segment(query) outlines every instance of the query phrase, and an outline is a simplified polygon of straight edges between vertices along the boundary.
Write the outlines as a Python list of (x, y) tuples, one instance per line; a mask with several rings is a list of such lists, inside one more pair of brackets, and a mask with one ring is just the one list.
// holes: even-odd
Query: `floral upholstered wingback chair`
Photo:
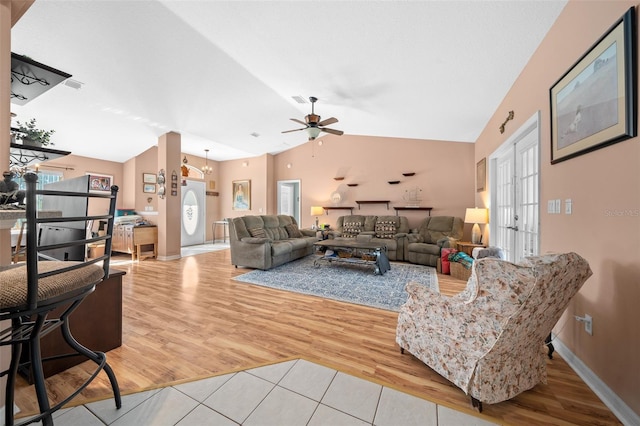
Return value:
[(482, 402), (492, 404), (510, 399), (542, 382), (546, 383), (546, 363), (543, 343), (573, 297), (592, 273), (587, 261), (575, 253), (563, 253), (530, 257), (518, 264), (492, 258), (479, 259), (475, 261), (466, 289), (454, 297), (443, 296), (417, 283), (409, 283), (405, 286), (409, 296), (399, 313), (396, 338), (402, 352), (406, 350), (470, 395), (473, 405), (482, 411)]

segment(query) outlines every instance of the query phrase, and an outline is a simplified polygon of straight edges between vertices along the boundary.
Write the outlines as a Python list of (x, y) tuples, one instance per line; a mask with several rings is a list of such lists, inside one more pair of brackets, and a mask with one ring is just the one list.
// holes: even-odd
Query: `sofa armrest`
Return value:
[(398, 239), (401, 238), (406, 237), (410, 234), (402, 232), (404, 233), (398, 233), (394, 235), (394, 238)]
[(318, 231), (317, 230), (305, 229), (300, 229), (300, 230), (304, 237), (305, 236), (310, 237), (314, 237), (316, 236)]
[(408, 243), (420, 243), (424, 242), (424, 240), (423, 236), (419, 234), (415, 234), (411, 233), (412, 234), (407, 234), (408, 239)]
[(437, 241), (437, 245), (441, 247), (442, 248), (455, 248), (457, 243), (458, 239), (453, 238), (449, 237), (443, 237)]
[(257, 237), (246, 237), (241, 239), (241, 242), (251, 244), (263, 244), (273, 241), (269, 238)]

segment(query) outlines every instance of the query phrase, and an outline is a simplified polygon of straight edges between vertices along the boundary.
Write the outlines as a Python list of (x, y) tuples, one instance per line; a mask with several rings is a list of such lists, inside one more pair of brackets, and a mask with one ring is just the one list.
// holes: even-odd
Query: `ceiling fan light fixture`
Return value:
[(306, 130), (308, 134), (309, 140), (313, 140), (317, 138), (315, 137), (318, 137), (321, 131), (318, 127), (308, 127)]

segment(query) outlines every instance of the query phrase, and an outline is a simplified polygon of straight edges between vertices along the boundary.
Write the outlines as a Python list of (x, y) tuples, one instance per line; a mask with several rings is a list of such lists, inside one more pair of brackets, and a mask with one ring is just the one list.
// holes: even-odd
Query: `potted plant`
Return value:
[(36, 119), (32, 118), (26, 123), (17, 122), (18, 132), (22, 135), (21, 140), (24, 145), (33, 145), (40, 146), (55, 145), (50, 140), (51, 136), (56, 130), (41, 130), (36, 127)]

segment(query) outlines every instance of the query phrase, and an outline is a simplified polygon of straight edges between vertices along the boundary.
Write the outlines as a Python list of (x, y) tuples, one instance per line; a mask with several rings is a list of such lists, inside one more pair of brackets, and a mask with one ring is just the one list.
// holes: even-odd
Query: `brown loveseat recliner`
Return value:
[(412, 233), (407, 236), (407, 243), (405, 247), (404, 260), (416, 264), (420, 264), (428, 266), (436, 267), (438, 258), (440, 257), (441, 249), (450, 247), (455, 248), (456, 242), (462, 238), (464, 221), (460, 218), (451, 216), (435, 216), (433, 217), (428, 217), (420, 224), (417, 234)]
[(300, 230), (294, 218), (286, 215), (264, 215), (260, 216), (246, 216), (234, 218), (229, 221), (231, 263), (236, 266), (242, 266), (259, 269), (266, 270), (306, 256), (313, 252), (313, 245), (317, 240), (315, 231), (304, 229)]
[(331, 237), (354, 238), (361, 236), (367, 236), (372, 242), (383, 243), (387, 250), (386, 254), (389, 260), (396, 261), (404, 261), (406, 239), (410, 230), (407, 218), (402, 216), (349, 215), (339, 217), (336, 224), (336, 230), (331, 232)]

